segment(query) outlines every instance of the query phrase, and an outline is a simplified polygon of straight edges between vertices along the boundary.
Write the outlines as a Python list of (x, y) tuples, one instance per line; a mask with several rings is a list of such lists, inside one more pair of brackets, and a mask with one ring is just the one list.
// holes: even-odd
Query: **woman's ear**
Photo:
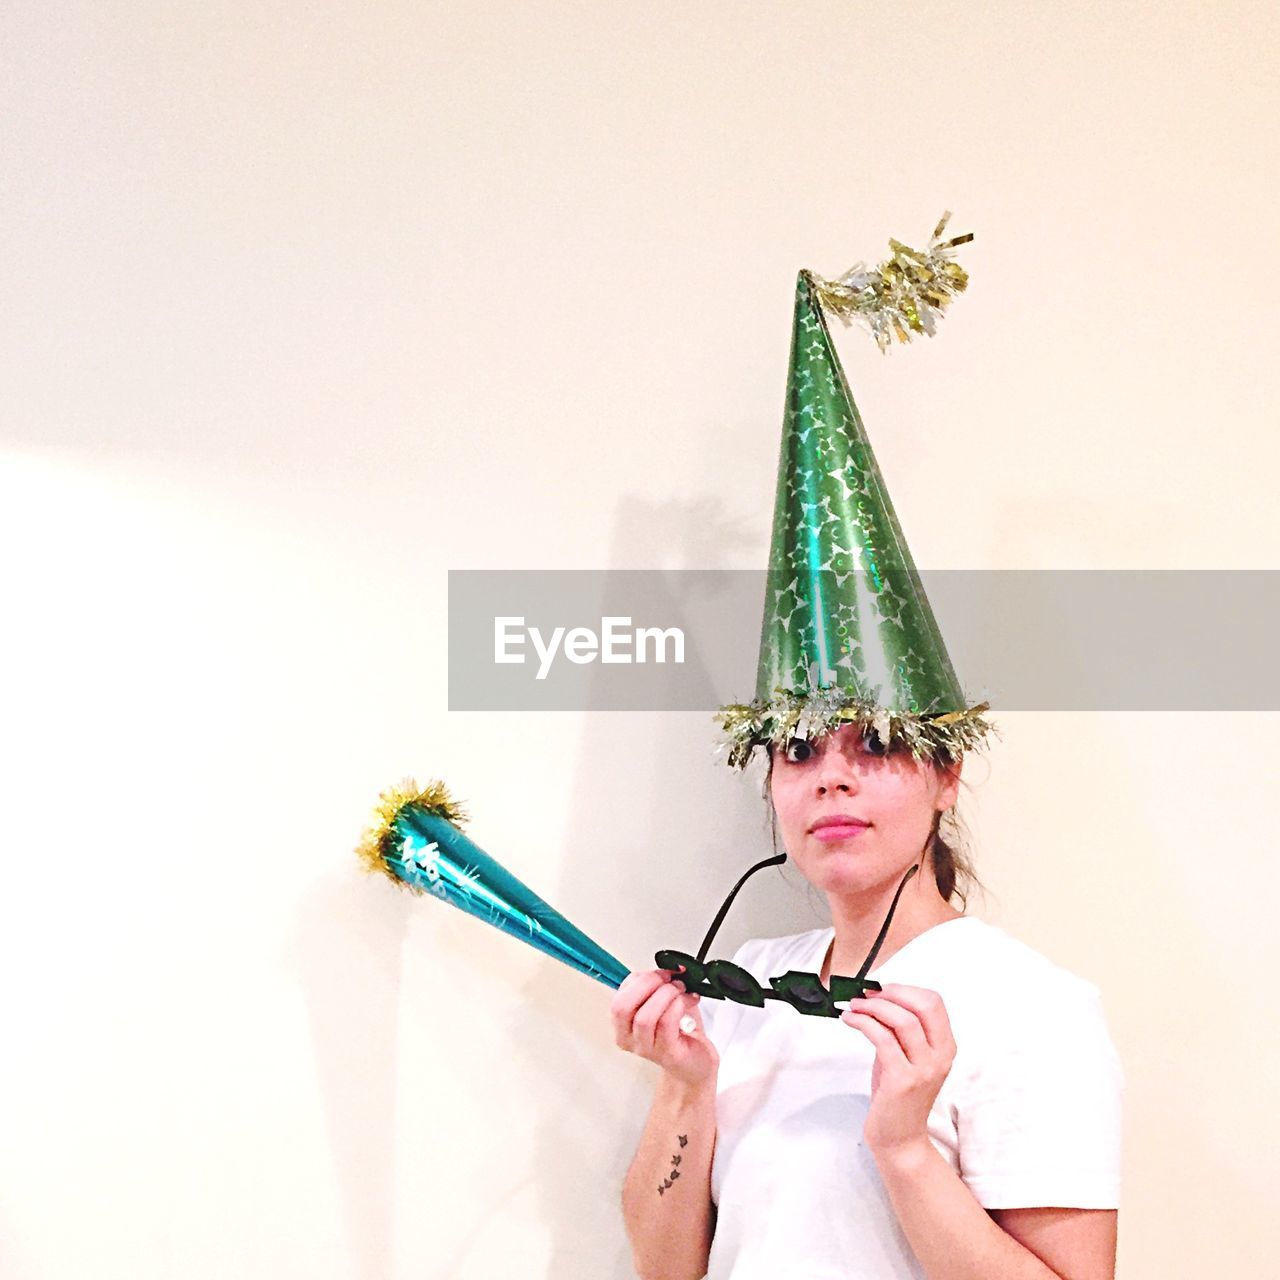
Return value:
[(938, 796), (937, 809), (942, 810), (950, 808), (957, 801), (964, 756), (959, 754), (954, 760), (941, 762), (939, 766), (941, 784)]

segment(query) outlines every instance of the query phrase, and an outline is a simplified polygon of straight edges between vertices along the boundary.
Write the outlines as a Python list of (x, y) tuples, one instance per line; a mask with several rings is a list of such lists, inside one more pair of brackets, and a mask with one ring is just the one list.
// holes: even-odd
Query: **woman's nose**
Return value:
[(833, 790), (844, 791), (856, 790), (857, 785), (857, 774), (851, 763), (840, 750), (832, 746), (823, 753), (816, 776), (817, 790), (820, 795)]

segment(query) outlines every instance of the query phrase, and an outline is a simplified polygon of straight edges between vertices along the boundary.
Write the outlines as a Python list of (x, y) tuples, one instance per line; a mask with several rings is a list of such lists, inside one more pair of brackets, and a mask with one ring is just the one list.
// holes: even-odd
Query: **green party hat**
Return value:
[(755, 700), (721, 707), (718, 713), (731, 766), (742, 768), (765, 742), (781, 745), (793, 737), (812, 738), (852, 720), (876, 735), (884, 749), (909, 748), (915, 757), (953, 756), (981, 741), (994, 727), (981, 716), (988, 704), (969, 705), (953, 668), (832, 342), (824, 306), (848, 323), (855, 317), (868, 326), (882, 350), (917, 333), (933, 334), (939, 313), (968, 282), (951, 253), (972, 235), (938, 241), (950, 215), (945, 214), (923, 252), (891, 240), (892, 258), (870, 270), (859, 264), (834, 282), (802, 270), (797, 279), (793, 332)]

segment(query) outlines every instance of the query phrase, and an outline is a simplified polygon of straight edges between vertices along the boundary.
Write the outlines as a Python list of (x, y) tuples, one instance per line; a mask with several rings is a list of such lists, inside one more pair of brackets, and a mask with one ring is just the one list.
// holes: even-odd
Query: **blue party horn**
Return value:
[(460, 828), (468, 816), (438, 780), (419, 788), (412, 778), (382, 792), (375, 819), (356, 850), (367, 869), (380, 871), (412, 890), (441, 899), (616, 990), (630, 971), (469, 839)]

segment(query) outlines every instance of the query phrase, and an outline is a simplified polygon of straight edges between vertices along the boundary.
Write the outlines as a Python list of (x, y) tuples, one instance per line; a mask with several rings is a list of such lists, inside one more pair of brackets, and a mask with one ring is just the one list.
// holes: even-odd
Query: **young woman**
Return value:
[[(770, 755), (768, 790), (786, 853), (828, 900), (834, 927), (747, 942), (733, 958), (762, 984), (789, 971), (856, 975), (891, 914), (871, 976), (883, 984), (837, 1018), (804, 1016), (780, 1000), (760, 1008), (688, 994), (674, 971), (633, 972), (615, 995), (611, 1010), (617, 1044), (662, 1068), (652, 1108), (621, 1196), (624, 1218), (640, 1280), (898, 1280), (1114, 1280), (1119, 1185), (1121, 1069), (1105, 1025), (1097, 988), (1004, 933), (950, 905), (963, 864), (938, 831), (941, 818), (956, 801), (962, 761), (917, 761), (906, 751), (886, 752), (852, 723), (810, 742), (795, 740)], [(688, 1014), (697, 1030), (684, 1035), (679, 1022)]]

